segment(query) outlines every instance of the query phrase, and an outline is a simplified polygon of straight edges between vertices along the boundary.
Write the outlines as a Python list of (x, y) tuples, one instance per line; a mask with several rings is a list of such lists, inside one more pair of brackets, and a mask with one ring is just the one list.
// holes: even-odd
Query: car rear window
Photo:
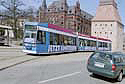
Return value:
[(101, 52), (97, 52), (93, 54), (92, 57), (93, 58), (97, 59), (101, 59), (109, 61), (112, 60), (112, 56), (109, 54)]

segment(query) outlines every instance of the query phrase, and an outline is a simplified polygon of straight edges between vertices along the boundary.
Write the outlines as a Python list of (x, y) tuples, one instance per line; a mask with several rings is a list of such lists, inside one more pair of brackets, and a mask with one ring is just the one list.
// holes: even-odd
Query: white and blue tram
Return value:
[(24, 33), (23, 46), (23, 52), (31, 54), (40, 54), (57, 53), (69, 52), (80, 51), (94, 51), (98, 49), (99, 50), (111, 50), (111, 41), (107, 39), (98, 38), (98, 39), (95, 37), (86, 36), (81, 34), (77, 34), (70, 30), (63, 28), (60, 27), (55, 25), (46, 23), (30, 22), (26, 22), (25, 25)]

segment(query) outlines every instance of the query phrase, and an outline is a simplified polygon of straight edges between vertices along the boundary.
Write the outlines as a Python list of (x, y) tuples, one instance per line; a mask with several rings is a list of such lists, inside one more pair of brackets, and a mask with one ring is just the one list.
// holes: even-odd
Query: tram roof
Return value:
[(29, 25), (40, 26), (44, 27), (49, 28), (60, 31), (72, 34), (75, 34), (73, 30), (69, 30), (69, 29), (58, 26), (54, 24), (49, 24), (45, 22), (39, 22), (41, 23), (37, 22), (27, 22), (24, 24)]
[(74, 31), (72, 30), (66, 29), (68, 28), (63, 28), (59, 26), (52, 24), (48, 24), (48, 28), (49, 28), (61, 31), (69, 33), (74, 34)]
[(79, 32), (79, 36), (81, 36), (91, 38), (100, 40), (109, 41), (111, 42), (111, 40), (104, 38), (97, 37), (95, 36), (91, 36), (83, 34), (80, 34)]
[[(24, 24), (29, 25), (40, 26), (53, 29), (60, 31), (67, 32), (67, 33), (76, 34), (73, 30), (69, 30), (69, 29), (58, 26), (54, 24), (49, 24), (46, 22), (27, 22)], [(93, 36), (91, 36), (83, 34), (78, 33), (79, 36), (90, 38), (95, 39), (107, 41), (110, 41), (111, 43), (111, 40), (105, 38), (101, 38)]]

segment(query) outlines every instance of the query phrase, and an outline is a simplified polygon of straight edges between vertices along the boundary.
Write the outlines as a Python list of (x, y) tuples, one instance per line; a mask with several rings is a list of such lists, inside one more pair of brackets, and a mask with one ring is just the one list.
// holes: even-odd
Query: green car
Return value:
[(123, 78), (123, 75), (125, 75), (125, 55), (119, 52), (103, 52), (97, 51), (95, 52), (89, 57), (87, 67), (88, 71), (94, 74), (96, 74), (106, 77), (114, 79), (117, 79), (117, 81), (121, 82)]

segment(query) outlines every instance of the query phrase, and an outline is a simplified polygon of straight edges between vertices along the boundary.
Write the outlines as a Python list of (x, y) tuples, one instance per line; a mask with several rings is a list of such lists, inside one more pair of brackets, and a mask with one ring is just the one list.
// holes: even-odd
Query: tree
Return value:
[(9, 17), (9, 19), (12, 19), (13, 25), (13, 30), (15, 38), (16, 41), (17, 39), (17, 24), (18, 18), (21, 14), (22, 12), (20, 11), (22, 11), (20, 7), (24, 5), (22, 1), (18, 0), (1, 0), (1, 2), (0, 2), (2, 7), (4, 7), (4, 8), (7, 12), (7, 14), (3, 14), (1, 15)]

